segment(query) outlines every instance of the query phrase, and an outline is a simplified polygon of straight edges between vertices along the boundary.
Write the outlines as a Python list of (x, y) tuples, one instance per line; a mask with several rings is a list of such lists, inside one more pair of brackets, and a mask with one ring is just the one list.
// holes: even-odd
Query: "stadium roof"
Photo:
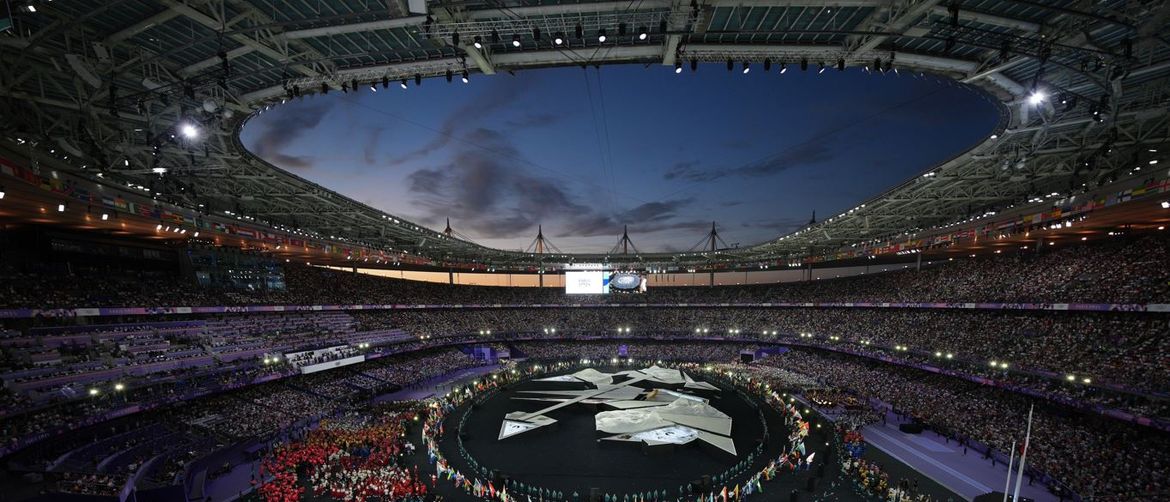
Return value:
[(0, 135), (33, 157), (66, 157), (78, 174), (99, 181), (145, 186), (161, 200), (339, 240), (406, 251), (442, 262), (529, 264), (538, 261), (607, 259), (606, 253), (559, 258), (486, 248), (397, 218), (277, 168), (243, 149), (237, 134), (248, 118), (284, 101), (323, 92), (368, 92), (367, 86), (414, 79), (449, 80), (549, 66), (624, 63), (662, 64), (687, 70), (693, 62), (788, 64), (789, 72), (838, 65), (938, 75), (981, 88), (1001, 105), (1001, 126), (985, 142), (846, 212), (766, 243), (707, 254), (642, 254), (637, 260), (660, 263), (733, 262), (781, 260), (935, 229), (1015, 205), (1034, 204), (1148, 174), (1133, 170), (1156, 151), (1170, 149), (1170, 43), (1163, 32), (1170, 23), (1170, 8), (1164, 2), (1086, 1), (725, 0), (608, 2), (361, 0), (110, 0), (105, 2), (31, 0), (14, 3), (13, 28), (1, 34)]

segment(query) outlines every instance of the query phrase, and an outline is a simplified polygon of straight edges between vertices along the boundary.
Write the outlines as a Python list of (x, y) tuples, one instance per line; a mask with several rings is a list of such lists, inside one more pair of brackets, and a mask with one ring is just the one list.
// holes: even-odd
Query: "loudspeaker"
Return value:
[(916, 422), (899, 424), (899, 430), (904, 433), (913, 434), (918, 434), (922, 433), (924, 428), (922, 424)]

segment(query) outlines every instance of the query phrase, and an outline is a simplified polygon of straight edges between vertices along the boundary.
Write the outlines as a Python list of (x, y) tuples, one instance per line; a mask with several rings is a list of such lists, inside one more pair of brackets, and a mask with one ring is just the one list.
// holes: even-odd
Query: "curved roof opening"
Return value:
[(384, 211), (443, 231), (449, 217), (453, 229), (477, 243), (501, 249), (526, 249), (541, 226), (547, 239), (564, 252), (604, 252), (613, 247), (626, 224), (639, 251), (687, 251), (705, 238), (714, 220), (726, 246), (749, 245), (784, 235), (807, 224), (814, 211), (824, 216), (844, 211), (970, 148), (997, 127), (998, 105), (979, 91), (946, 79), (906, 72), (884, 74), (857, 68), (819, 70), (815, 62), (803, 73), (795, 63), (781, 75), (778, 63), (765, 73), (762, 62), (748, 68), (737, 62), (731, 72), (719, 64), (677, 74), (670, 67), (629, 65), (543, 69), (489, 77), (476, 75), (467, 85), (436, 80), (359, 83), (359, 89), (297, 99), (253, 118), (241, 132), (242, 143), (256, 155), (284, 169)]

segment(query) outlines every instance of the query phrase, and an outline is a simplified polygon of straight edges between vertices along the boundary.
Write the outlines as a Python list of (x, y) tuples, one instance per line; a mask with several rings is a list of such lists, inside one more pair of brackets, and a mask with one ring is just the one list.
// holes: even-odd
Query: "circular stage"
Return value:
[[(468, 456), (478, 465), (498, 473), (497, 477), (564, 493), (567, 499), (576, 491), (584, 500), (594, 487), (601, 493), (634, 493), (656, 491), (676, 498), (681, 488), (709, 477), (713, 485), (737, 466), (746, 473), (776, 456), (787, 442), (781, 416), (770, 407), (726, 384), (706, 379), (703, 374), (688, 372), (674, 374), (693, 377), (689, 384), (651, 379), (638, 380), (638, 375), (615, 375), (610, 382), (569, 381), (581, 368), (512, 384), (474, 406), (464, 406), (447, 419), (448, 427), (458, 424), (461, 434), (448, 436), (441, 447), (449, 458), (458, 459), (460, 439)], [(594, 368), (600, 373), (611, 374), (632, 370), (628, 366), (620, 368)], [(598, 413), (610, 431), (598, 431)], [(730, 422), (730, 430), (719, 430)]]

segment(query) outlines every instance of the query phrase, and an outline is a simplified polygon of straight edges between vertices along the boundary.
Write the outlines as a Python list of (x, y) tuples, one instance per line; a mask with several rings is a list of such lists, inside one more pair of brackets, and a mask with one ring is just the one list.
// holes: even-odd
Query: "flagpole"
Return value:
[(1005, 485), (1003, 498), (1003, 502), (1007, 502), (1008, 498), (1008, 493), (1010, 489), (1011, 484), (1010, 484), (1015, 451), (1016, 447), (1016, 441), (1013, 441), (1010, 454), (1008, 467), (1007, 471), (1007, 475), (1005, 481)]
[(1021, 461), (1019, 465), (1019, 470), (1017, 475), (1015, 487), (1013, 495), (1013, 501), (1018, 501), (1023, 476), (1026, 463), (1026, 458), (1029, 447), (1031, 429), (1034, 406), (1033, 404), (1029, 410), (1027, 430), (1021, 455)]

